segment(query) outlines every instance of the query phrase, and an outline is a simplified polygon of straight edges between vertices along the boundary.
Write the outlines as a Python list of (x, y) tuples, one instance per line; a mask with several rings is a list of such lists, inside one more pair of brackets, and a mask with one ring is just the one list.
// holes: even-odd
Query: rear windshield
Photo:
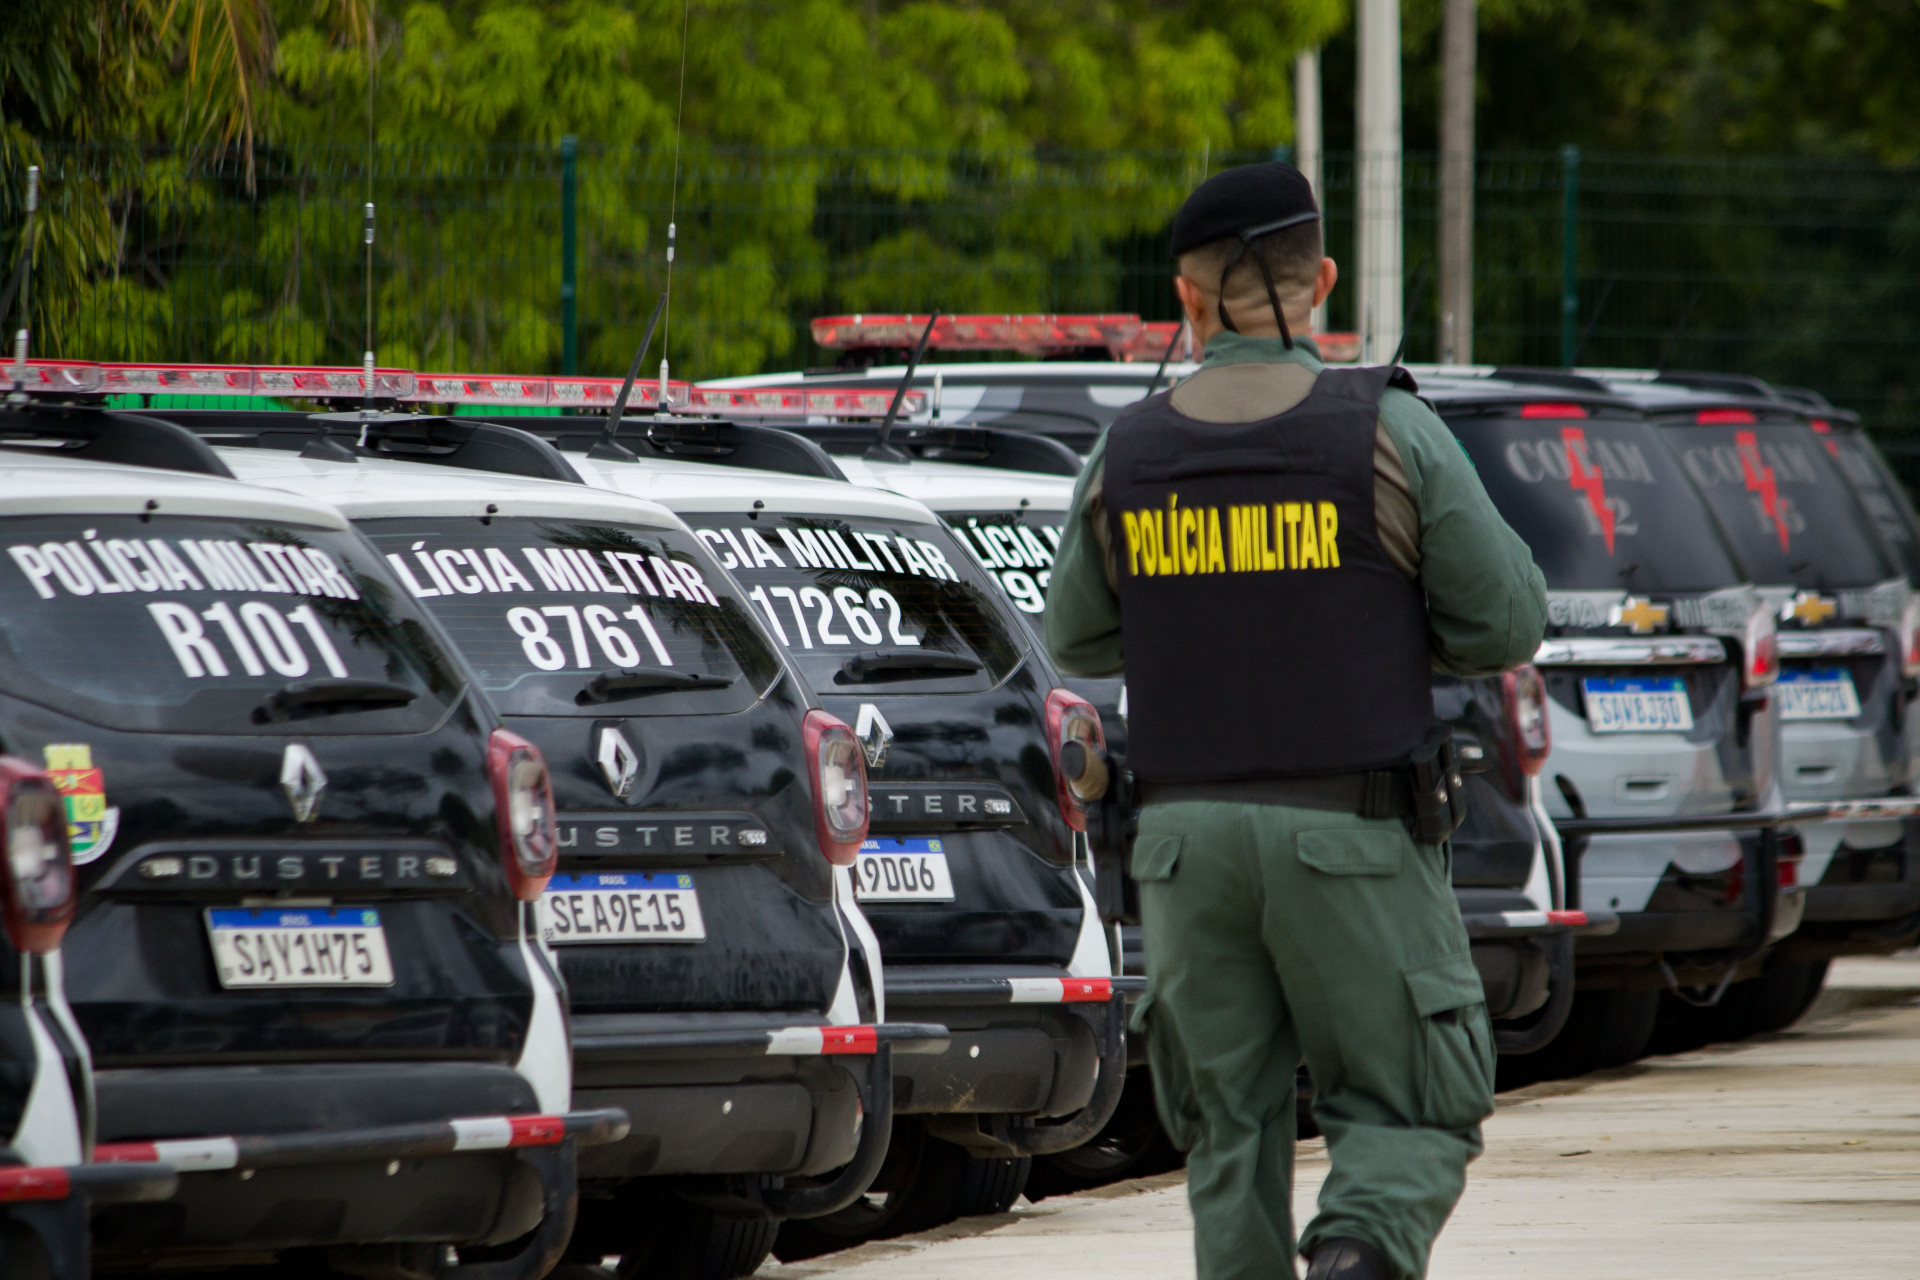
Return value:
[(745, 600), (693, 537), (681, 530), (599, 522), (517, 518), (437, 517), (367, 520), (360, 527), (384, 554), (399, 579), (434, 613), (501, 712), (514, 715), (581, 716), (719, 713), (745, 709), (764, 693), (780, 670), (779, 657), (755, 625)]
[(1005, 512), (949, 513), (947, 517), (963, 543), (987, 572), (996, 578), (1028, 623), (1038, 634), (1053, 565), (1063, 533), (1065, 512), (1040, 511), (1029, 508), (1016, 513)]
[(1752, 582), (1762, 586), (1790, 584), (1812, 589), (1870, 585), (1896, 575), (1849, 488), (1842, 480), (1832, 457), (1804, 422), (1710, 425), (1686, 423), (1661, 427), (1669, 447), (1714, 512)]
[[(462, 689), (460, 677), (412, 602), (370, 548), (354, 534), (304, 526), (220, 518), (63, 515), (0, 518), (0, 539), (8, 552), (0, 572), (0, 687), (93, 723), (129, 730), (192, 733), (339, 733), (418, 732), (435, 724)], [(362, 696), (342, 696), (344, 682), (363, 682)]]
[(1527, 543), (1550, 588), (1558, 590), (1707, 591), (1743, 581), (1709, 515), (1648, 421), (1637, 417), (1522, 417), (1517, 411), (1497, 414), (1449, 417), (1449, 424), (1474, 462), (1482, 482), (1504, 518)]
[(1905, 492), (1864, 430), (1842, 426), (1820, 435), (1890, 552), (1912, 582), (1920, 582), (1920, 523)]
[(846, 693), (883, 685), (891, 692), (943, 692), (990, 689), (1014, 670), (1025, 654), (1025, 644), (993, 585), (947, 530), (936, 525), (862, 518), (847, 519), (766, 514), (757, 517), (733, 514), (687, 515), (687, 519), (739, 582), (818, 691)]

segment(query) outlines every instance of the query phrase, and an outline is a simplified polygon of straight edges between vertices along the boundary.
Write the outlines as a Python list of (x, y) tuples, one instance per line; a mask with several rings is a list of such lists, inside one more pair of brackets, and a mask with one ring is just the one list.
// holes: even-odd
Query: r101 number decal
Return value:
[[(755, 585), (748, 597), (758, 604), (781, 642), (791, 648), (794, 643), (773, 600), (784, 599), (802, 648), (814, 649), (817, 634), (821, 646), (884, 643), (917, 648), (922, 638), (903, 627), (903, 611), (896, 597), (883, 588), (871, 588), (864, 594), (852, 587), (837, 587), (830, 593), (818, 587), (767, 587)], [(846, 630), (836, 629), (836, 618)]]
[(294, 680), (310, 674), (316, 658), (330, 676), (344, 679), (349, 673), (329, 634), (309, 603), (283, 614), (275, 605), (260, 601), (243, 602), (236, 609), (223, 600), (202, 611), (180, 602), (158, 601), (146, 606), (187, 678), (228, 677), (236, 666), (248, 676), (265, 676), (269, 671)]

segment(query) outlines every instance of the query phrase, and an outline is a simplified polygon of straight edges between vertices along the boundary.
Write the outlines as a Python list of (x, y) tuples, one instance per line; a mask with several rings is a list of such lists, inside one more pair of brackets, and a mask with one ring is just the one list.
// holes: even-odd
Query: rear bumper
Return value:
[(790, 1015), (725, 1015), (589, 1014), (574, 1018), (575, 1108), (617, 1107), (631, 1116), (631, 1130), (622, 1140), (581, 1153), (580, 1176), (585, 1180), (616, 1181), (648, 1176), (759, 1174), (810, 1176), (840, 1167), (853, 1158), (864, 1126), (860, 1079), (879, 1049), (890, 1050), (894, 1062), (947, 1049), (946, 1027), (930, 1022), (846, 1026), (794, 1025)]
[(1055, 970), (889, 965), (886, 972), (888, 1009), (948, 1026), (951, 1042), (943, 1053), (894, 1059), (894, 1101), (899, 1114), (957, 1114), (1055, 1117), (1081, 1111), (1093, 1100), (1102, 1059), (1124, 1051), (1124, 1017), (1109, 1017), (1109, 1009), (1123, 1012), (1128, 996), (1144, 991), (1147, 980), (1142, 976), (1077, 978)]
[(185, 1253), (257, 1258), (290, 1248), (501, 1244), (528, 1235), (528, 1241), (511, 1259), (460, 1271), (505, 1280), (535, 1277), (553, 1264), (571, 1229), (576, 1146), (609, 1140), (626, 1130), (624, 1115), (539, 1115), (529, 1084), (509, 1068), (485, 1064), (374, 1064), (114, 1069), (97, 1073), (101, 1141), (95, 1161), (137, 1168), (158, 1163), (181, 1172), (178, 1191), (163, 1203), (103, 1204), (94, 1210), (94, 1249), (102, 1267), (150, 1266)]

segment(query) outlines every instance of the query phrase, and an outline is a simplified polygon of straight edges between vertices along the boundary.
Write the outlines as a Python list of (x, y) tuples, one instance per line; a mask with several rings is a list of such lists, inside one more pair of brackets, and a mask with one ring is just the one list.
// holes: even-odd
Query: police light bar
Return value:
[[(364, 372), (358, 368), (277, 366), (253, 368), (254, 394), (259, 395), (316, 398), (361, 397), (368, 394)], [(410, 370), (375, 368), (371, 395), (383, 399), (403, 399), (415, 392), (415, 376)]]
[[(1143, 325), (1135, 314), (1090, 314), (1086, 315), (941, 315), (934, 325), (928, 345), (931, 350), (1015, 350), (1031, 354), (1085, 347), (1106, 347), (1111, 352), (1134, 341)], [(931, 317), (924, 315), (859, 315), (815, 318), (810, 325), (816, 344), (828, 348), (911, 348), (916, 346)]]
[[(794, 387), (753, 388), (719, 388), (693, 387), (690, 394), (688, 409), (718, 416), (765, 418), (883, 418), (891, 407), (896, 389), (848, 390), (817, 390)], [(925, 413), (928, 408), (928, 393), (912, 389), (903, 396), (899, 414), (906, 419)]]
[(0, 359), (0, 385), (17, 386), (28, 393), (45, 394), (88, 394), (98, 392), (104, 375), (102, 366), (91, 362), (69, 361), (28, 360), (24, 365)]
[(179, 365), (159, 364), (109, 364), (102, 366), (104, 378), (101, 390), (108, 394), (148, 394), (246, 396), (253, 394), (254, 370), (248, 366)]

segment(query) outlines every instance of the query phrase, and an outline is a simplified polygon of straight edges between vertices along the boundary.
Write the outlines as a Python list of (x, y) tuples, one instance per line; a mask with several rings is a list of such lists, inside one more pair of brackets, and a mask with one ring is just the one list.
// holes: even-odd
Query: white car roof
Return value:
[(0, 450), (0, 516), (55, 514), (113, 515), (128, 514), (187, 515), (294, 523), (330, 529), (346, 529), (346, 521), (336, 509), (313, 498), (216, 476), (10, 450)]
[(365, 458), (352, 462), (310, 459), (288, 450), (235, 447), (215, 449), (236, 475), (253, 483), (319, 497), (337, 506), (352, 519), (441, 515), (476, 516), (494, 505), (498, 516), (608, 520), (675, 529), (683, 524), (669, 509), (657, 503), (579, 484), (400, 460)]
[(836, 462), (854, 484), (901, 493), (919, 501), (936, 512), (1033, 509), (1064, 512), (1070, 507), (1076, 479), (1053, 474), (1017, 471), (945, 462), (916, 460), (909, 463), (871, 462), (859, 457), (835, 457)]
[(652, 500), (678, 513), (751, 512), (759, 502), (768, 510), (792, 514), (863, 517), (937, 523), (939, 518), (922, 503), (890, 491), (826, 479), (721, 465), (650, 459), (634, 462), (603, 460), (570, 451), (564, 456), (589, 485)]

